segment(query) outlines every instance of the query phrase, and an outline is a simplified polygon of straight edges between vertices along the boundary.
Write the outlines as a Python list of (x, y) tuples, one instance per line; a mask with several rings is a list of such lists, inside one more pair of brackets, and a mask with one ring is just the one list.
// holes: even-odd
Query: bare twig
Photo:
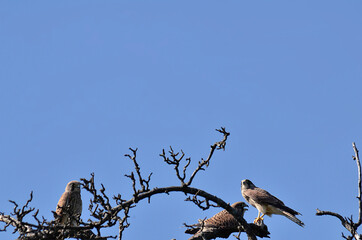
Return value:
[(189, 225), (185, 223), (183, 223), (184, 226), (190, 230), (197, 229), (197, 231), (202, 231), (204, 229), (205, 225), (205, 220), (208, 218), (206, 217), (202, 218), (204, 219), (198, 219), (198, 223), (202, 225), (195, 224), (191, 225)]
[(238, 240), (240, 240), (240, 236), (242, 231), (242, 229), (240, 226), (239, 229), (238, 235), (232, 235)]
[(186, 162), (184, 166), (181, 175), (180, 164), (183, 159), (185, 155), (185, 154), (182, 150), (179, 152), (174, 152), (173, 148), (171, 146), (170, 149), (169, 153), (171, 157), (171, 160), (168, 156), (167, 158), (164, 148), (160, 155), (167, 164), (172, 165), (173, 165), (176, 173), (177, 178), (180, 180), (182, 186), (190, 186), (194, 178), (199, 171), (205, 170), (205, 167), (208, 167), (211, 159), (216, 148), (217, 150), (220, 149), (226, 150), (225, 149), (227, 139), (230, 134), (231, 133), (226, 132), (225, 128), (221, 127), (221, 129), (217, 129), (215, 130), (223, 134), (223, 138), (222, 140), (211, 145), (211, 149), (209, 155), (205, 161), (203, 158), (198, 162), (198, 164), (197, 168), (193, 171), (188, 180), (188, 181), (184, 180), (186, 179), (186, 172), (191, 162), (191, 158), (186, 158)]
[(186, 201), (190, 201), (194, 203), (196, 205), (203, 210), (206, 210), (210, 208), (210, 206), (214, 207), (218, 207), (218, 205), (210, 204), (210, 202), (209, 200), (205, 198), (202, 200), (201, 201), (198, 197), (198, 192), (192, 196), (193, 197), (189, 196), (184, 200)]
[[(218, 206), (223, 208), (235, 217), (240, 224), (240, 231), (246, 232), (249, 240), (256, 240), (256, 236), (267, 237), (269, 233), (260, 227), (254, 224), (248, 224), (239, 212), (221, 199), (200, 189), (190, 187), (193, 180), (199, 171), (204, 170), (209, 164), (215, 149), (225, 149), (227, 139), (230, 134), (223, 128), (216, 130), (223, 134), (223, 139), (212, 145), (209, 155), (206, 160), (202, 159), (186, 183), (186, 171), (190, 164), (191, 158), (184, 159), (185, 155), (181, 149), (181, 154), (175, 153), (171, 147), (170, 158), (166, 157), (164, 150), (162, 155), (166, 163), (174, 166), (178, 179), (182, 182), (181, 186), (174, 186), (150, 189), (149, 185), (152, 173), (146, 179), (141, 176), (141, 169), (136, 159), (137, 149), (130, 148), (131, 154), (125, 155), (134, 162), (135, 171), (126, 176), (132, 180), (133, 198), (128, 200), (122, 198), (121, 194), (114, 195), (115, 206), (112, 206), (112, 200), (107, 196), (105, 186), (101, 183), (101, 189), (97, 191), (95, 184), (94, 173), (92, 173), (90, 179), (81, 179), (84, 189), (91, 194), (92, 198), (90, 199), (89, 210), (92, 218), (85, 222), (79, 219), (80, 226), (65, 226), (57, 224), (56, 221), (47, 221), (42, 217), (42, 221), (38, 216), (39, 211), (28, 206), (32, 200), (33, 196), (31, 193), (30, 199), (21, 208), (15, 201), (11, 201), (14, 205), (12, 216), (0, 212), (0, 222), (4, 222), (5, 226), (1, 230), (6, 231), (9, 226), (13, 226), (16, 232), (20, 233), (19, 239), (24, 240), (49, 240), (69, 238), (75, 238), (85, 240), (103, 240), (117, 237), (113, 236), (102, 236), (101, 231), (102, 229), (111, 227), (118, 223), (119, 225), (119, 234), (118, 239), (122, 238), (124, 230), (130, 226), (129, 221), (129, 212), (131, 208), (135, 207), (138, 202), (144, 199), (148, 199), (157, 194), (176, 192), (180, 192), (189, 195), (187, 199), (193, 202), (202, 209), (206, 209), (212, 206)], [(33, 211), (33, 217), (36, 224), (28, 223), (22, 219)], [(186, 161), (181, 171), (180, 162), (184, 160)], [(119, 216), (122, 211), (124, 216)]]
[(225, 150), (226, 143), (227, 139), (230, 134), (230, 133), (226, 131), (224, 127), (221, 127), (221, 129), (217, 129), (215, 130), (223, 134), (224, 139), (211, 145), (211, 149), (208, 157), (206, 160), (202, 159), (199, 162), (198, 166), (192, 174), (189, 180), (186, 184), (186, 186), (190, 186), (193, 180), (197, 173), (201, 170), (205, 170), (204, 167), (205, 165), (207, 168), (215, 150), (216, 149), (221, 149)]
[(361, 224), (362, 222), (362, 203), (361, 194), (362, 190), (361, 183), (362, 179), (361, 174), (361, 166), (359, 156), (359, 152), (357, 148), (355, 143), (353, 142), (352, 144), (354, 152), (355, 152), (355, 156), (353, 156), (353, 159), (356, 161), (358, 170), (358, 196), (357, 198), (359, 202), (359, 217), (358, 221), (355, 225), (356, 230)]
[(130, 207), (128, 207), (124, 209), (124, 216), (123, 218), (118, 220), (119, 222), (119, 238), (117, 239), (121, 240), (122, 239), (123, 231), (131, 225), (128, 222), (129, 215), (128, 215)]
[(181, 184), (181, 185), (185, 185), (185, 183), (184, 181), (186, 177), (186, 170), (189, 165), (191, 161), (191, 158), (186, 158), (186, 163), (183, 168), (182, 175), (180, 173), (179, 167), (181, 162), (185, 155), (183, 151), (181, 149), (181, 155), (182, 156), (178, 157), (180, 152), (175, 153), (172, 147), (170, 145), (170, 149), (169, 153), (172, 159), (172, 160), (166, 156), (164, 148), (161, 153), (160, 156), (163, 157), (164, 161), (165, 162), (170, 165), (174, 165), (174, 167), (176, 174), (177, 178), (180, 180)]
[[(139, 164), (137, 162), (136, 158), (136, 154), (138, 149), (136, 148), (137, 149), (128, 148), (132, 151), (133, 155), (125, 154), (125, 156), (129, 158), (133, 161), (138, 178), (139, 182), (139, 183), (142, 188), (141, 190), (138, 190), (138, 192), (144, 192), (149, 190), (149, 184), (152, 173), (149, 174), (148, 179), (149, 180), (145, 180), (142, 176), (140, 170)], [(133, 176), (133, 171), (132, 174)]]

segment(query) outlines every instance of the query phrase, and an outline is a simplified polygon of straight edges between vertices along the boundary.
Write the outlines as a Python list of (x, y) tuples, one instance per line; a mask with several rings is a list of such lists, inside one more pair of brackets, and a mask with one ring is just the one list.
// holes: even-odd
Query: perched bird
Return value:
[(56, 218), (59, 223), (63, 225), (78, 226), (79, 224), (79, 219), (81, 215), (82, 211), (81, 188), (80, 190), (81, 183), (77, 181), (70, 181), (67, 185), (64, 192), (60, 198), (57, 205), (56, 210)]
[[(266, 215), (270, 216), (273, 214), (283, 215), (294, 222), (303, 227), (305, 224), (294, 215), (302, 215), (294, 210), (284, 205), (284, 203), (280, 200), (265, 190), (257, 187), (250, 181), (251, 180), (246, 179), (241, 181), (241, 190), (242, 194), (246, 201), (256, 208), (257, 208), (258, 212), (258, 217), (253, 221), (256, 223), (263, 220), (263, 216)], [(263, 214), (260, 216), (261, 212)]]
[[(205, 220), (199, 220), (199, 223), (190, 226), (191, 228), (186, 230), (185, 233), (194, 234), (189, 240), (203, 240), (214, 239), (218, 237), (221, 238), (228, 238), (231, 233), (235, 232), (239, 232), (239, 224), (237, 220), (230, 214), (225, 210), (223, 210), (210, 218)], [(230, 206), (239, 211), (242, 218), (246, 210), (247, 204), (243, 202), (236, 202)]]

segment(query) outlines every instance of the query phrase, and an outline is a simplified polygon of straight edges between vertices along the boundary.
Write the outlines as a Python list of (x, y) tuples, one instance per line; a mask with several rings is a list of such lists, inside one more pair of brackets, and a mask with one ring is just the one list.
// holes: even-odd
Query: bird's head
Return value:
[(242, 212), (249, 210), (246, 208), (250, 207), (244, 202), (241, 201), (239, 202), (234, 203), (230, 206), (232, 207), (238, 210), (244, 211)]
[(242, 191), (244, 189), (252, 189), (256, 187), (250, 180), (246, 179), (244, 180), (242, 180), (241, 183), (241, 187)]
[(77, 181), (73, 180), (74, 181), (70, 181), (67, 185), (65, 191), (72, 192), (80, 192), (81, 183)]

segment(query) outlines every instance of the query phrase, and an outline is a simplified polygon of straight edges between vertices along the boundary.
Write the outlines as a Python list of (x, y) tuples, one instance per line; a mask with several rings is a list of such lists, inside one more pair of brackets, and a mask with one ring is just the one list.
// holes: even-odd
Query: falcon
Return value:
[[(230, 214), (225, 210), (223, 210), (210, 218), (205, 220), (199, 220), (199, 223), (190, 226), (191, 228), (186, 230), (185, 233), (194, 234), (189, 240), (205, 240), (214, 239), (218, 237), (221, 238), (228, 238), (231, 233), (235, 232), (239, 232), (239, 224), (237, 220)], [(236, 202), (230, 206), (237, 210), (243, 218), (244, 213), (246, 210), (247, 204), (243, 202)]]
[(64, 192), (61, 196), (58, 202), (56, 209), (56, 218), (59, 224), (66, 225), (75, 226), (79, 226), (79, 219), (81, 215), (82, 211), (81, 188), (80, 190), (81, 183), (77, 181), (70, 181), (67, 185)]
[[(297, 215), (301, 215), (300, 213), (284, 205), (284, 203), (280, 200), (265, 190), (257, 187), (256, 187), (250, 180), (246, 179), (241, 181), (241, 191), (243, 196), (248, 203), (257, 208), (258, 212), (258, 217), (254, 221), (255, 224), (263, 220), (264, 215), (270, 216), (273, 214), (282, 215), (286, 217), (294, 222), (300, 226), (304, 227), (304, 223), (295, 216)], [(260, 216), (261, 212), (263, 214)]]

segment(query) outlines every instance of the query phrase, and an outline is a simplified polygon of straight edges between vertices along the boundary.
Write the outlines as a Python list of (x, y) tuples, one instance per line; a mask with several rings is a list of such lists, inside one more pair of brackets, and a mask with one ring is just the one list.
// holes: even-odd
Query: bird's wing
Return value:
[(217, 229), (221, 230), (230, 229), (237, 229), (238, 225), (239, 225), (236, 219), (230, 214), (225, 210), (222, 210), (222, 211), (216, 214), (212, 217), (203, 221), (199, 219), (199, 223), (190, 226), (195, 227), (184, 231), (187, 233), (193, 234), (198, 231), (202, 229), (203, 230)]
[(69, 204), (70, 206), (70, 210), (72, 213), (73, 214), (78, 215), (80, 216), (82, 212), (82, 202), (80, 192), (72, 192), (70, 195), (70, 200)]
[(274, 196), (265, 190), (260, 188), (256, 188), (252, 189), (248, 189), (246, 194), (256, 202), (260, 204), (267, 204), (272, 205), (276, 207), (284, 206), (284, 203), (279, 199)]
[(58, 216), (62, 216), (64, 211), (66, 210), (64, 209), (69, 203), (70, 198), (71, 194), (70, 192), (64, 192), (60, 198), (57, 205), (56, 209), (56, 213)]
[(221, 230), (230, 229), (237, 229), (237, 228), (239, 225), (237, 220), (230, 214), (225, 210), (222, 210), (222, 211), (216, 214), (212, 217), (209, 219), (205, 220), (204, 225), (204, 227), (209, 228), (216, 228)]
[(282, 211), (288, 212), (289, 213), (293, 215), (301, 215), (300, 213), (286, 206), (285, 205), (282, 201), (265, 190), (260, 188), (254, 188), (254, 189), (250, 191), (249, 195), (251, 196), (253, 200), (260, 204), (265, 205), (265, 204), (274, 206), (274, 207), (278, 208)]
[(257, 199), (260, 203), (265, 204), (269, 204), (275, 207), (279, 208), (283, 211), (287, 212), (294, 215), (301, 215), (300, 213), (286, 206), (282, 201), (271, 194), (265, 190), (260, 188), (259, 188), (254, 189), (258, 192), (257, 197)]

